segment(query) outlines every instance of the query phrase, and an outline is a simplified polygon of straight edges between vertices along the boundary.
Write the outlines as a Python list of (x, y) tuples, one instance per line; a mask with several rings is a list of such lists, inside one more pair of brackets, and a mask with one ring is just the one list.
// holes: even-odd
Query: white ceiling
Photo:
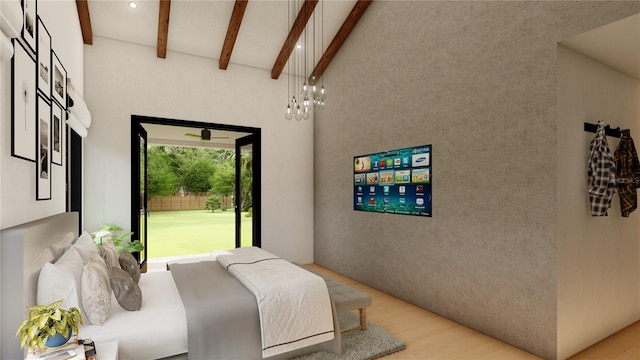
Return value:
[(200, 135), (202, 128), (198, 128), (177, 126), (153, 124), (145, 124), (141, 124), (147, 132), (147, 139), (149, 144), (158, 145), (168, 145), (198, 147), (207, 147), (229, 149), (235, 149), (235, 140), (242, 137), (249, 135), (249, 133), (230, 131), (208, 129), (211, 131), (211, 140), (207, 141), (201, 140), (196, 137), (185, 135), (190, 134)]
[(640, 80), (640, 13), (632, 16), (575, 36), (561, 42), (564, 45), (589, 57), (637, 79)]
[[(301, 7), (303, 1), (297, 0), (290, 12), (288, 2), (284, 0), (249, 0), (231, 57), (228, 71), (233, 71), (233, 64), (239, 64), (271, 71), (295, 18)], [(217, 61), (220, 55), (235, 2), (234, 0), (172, 0), (170, 8), (169, 33), (167, 44), (167, 50), (209, 58)], [(128, 5), (130, 0), (88, 0), (88, 4), (93, 35), (153, 47), (157, 46), (159, 5), (159, 0), (136, 0), (138, 7), (134, 10)], [(318, 37), (316, 43), (316, 59), (320, 57), (335, 35), (355, 4), (357, 0), (322, 0), (316, 5), (315, 12), (319, 17), (324, 12), (322, 19), (324, 40), (320, 35), (320, 19), (315, 20)], [(312, 52), (312, 30), (313, 24), (312, 17), (307, 26), (309, 47)], [(313, 60), (309, 52), (308, 58), (310, 74)], [(167, 52), (167, 59), (172, 55)]]

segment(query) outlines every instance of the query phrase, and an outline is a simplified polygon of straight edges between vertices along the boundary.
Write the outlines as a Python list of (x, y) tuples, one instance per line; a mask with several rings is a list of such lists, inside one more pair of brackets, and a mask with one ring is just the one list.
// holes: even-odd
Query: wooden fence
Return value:
[[(155, 197), (149, 198), (147, 206), (149, 211), (169, 211), (192, 210), (205, 210), (205, 202), (208, 197), (207, 195), (187, 195), (185, 196), (177, 196)], [(231, 208), (231, 197), (225, 197), (223, 201), (227, 204), (227, 209)]]

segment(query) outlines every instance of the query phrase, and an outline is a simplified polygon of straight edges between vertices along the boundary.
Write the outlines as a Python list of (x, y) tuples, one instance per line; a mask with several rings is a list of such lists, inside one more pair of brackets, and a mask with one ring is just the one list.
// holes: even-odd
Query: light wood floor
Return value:
[[(371, 321), (404, 342), (408, 347), (404, 350), (383, 358), (386, 360), (402, 359), (413, 360), (443, 359), (496, 360), (542, 359), (539, 357), (425, 310), (317, 265), (306, 265), (314, 271), (321, 273), (371, 296), (373, 305), (367, 310), (367, 319)], [(640, 321), (631, 326), (574, 356), (569, 360), (640, 360)]]

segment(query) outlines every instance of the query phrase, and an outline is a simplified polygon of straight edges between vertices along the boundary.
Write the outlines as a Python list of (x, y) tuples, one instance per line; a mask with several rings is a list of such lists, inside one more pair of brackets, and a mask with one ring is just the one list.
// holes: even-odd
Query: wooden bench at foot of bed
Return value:
[(322, 276), (326, 282), (330, 297), (334, 301), (338, 314), (358, 309), (360, 318), (359, 325), (346, 329), (341, 329), (341, 332), (345, 332), (359, 329), (362, 330), (366, 330), (366, 308), (372, 304), (371, 297), (350, 287), (340, 283), (332, 279)]
[(366, 308), (372, 305), (372, 300), (370, 296), (343, 284), (331, 278), (307, 268), (306, 269), (323, 278), (326, 282), (330, 297), (334, 301), (337, 313), (342, 313), (357, 310), (359, 311), (359, 325), (346, 329), (341, 329), (341, 332), (345, 332), (359, 329), (360, 330), (366, 330), (367, 326), (366, 321)]

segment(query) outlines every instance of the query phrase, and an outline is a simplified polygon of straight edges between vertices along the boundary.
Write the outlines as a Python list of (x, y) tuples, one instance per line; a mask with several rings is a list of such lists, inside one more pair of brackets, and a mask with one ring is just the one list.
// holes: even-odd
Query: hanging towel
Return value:
[(605, 124), (600, 120), (597, 125), (597, 130), (595, 138), (590, 142), (590, 153), (588, 161), (588, 191), (590, 199), (591, 211), (592, 216), (608, 216), (607, 210), (610, 208), (612, 198), (616, 188), (615, 179), (616, 170), (615, 163), (605, 136)]
[(634, 142), (630, 135), (630, 129), (622, 130), (622, 136), (617, 148), (614, 153), (614, 158), (616, 169), (616, 184), (620, 200), (620, 204), (622, 216), (626, 217), (637, 208), (637, 197), (636, 188), (640, 186), (640, 162), (638, 158)]

